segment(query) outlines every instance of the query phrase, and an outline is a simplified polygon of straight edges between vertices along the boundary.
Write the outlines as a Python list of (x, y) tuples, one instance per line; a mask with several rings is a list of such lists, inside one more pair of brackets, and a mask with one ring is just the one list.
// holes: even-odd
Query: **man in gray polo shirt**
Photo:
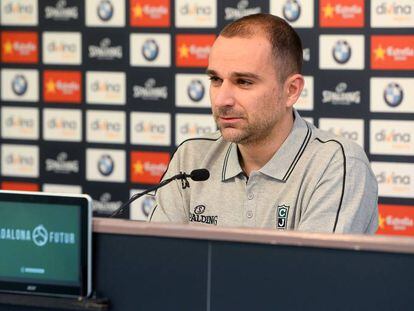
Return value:
[(213, 115), (220, 131), (208, 136), (188, 140), (181, 144), (173, 156), (164, 178), (168, 178), (181, 172), (190, 172), (195, 169), (207, 168), (211, 177), (205, 182), (190, 182), (190, 187), (183, 187), (180, 180), (158, 190), (156, 196), (157, 204), (150, 218), (151, 221), (186, 223), (200, 223), (217, 226), (256, 227), (321, 232), (360, 233), (375, 233), (378, 225), (377, 184), (364, 151), (354, 143), (320, 130), (303, 120), (293, 107), (303, 89), (304, 81), (301, 74), (302, 48), (298, 35), (284, 20), (268, 14), (255, 14), (238, 20), (225, 27), (215, 42), (211, 50), (207, 72), (211, 80), (210, 93)]

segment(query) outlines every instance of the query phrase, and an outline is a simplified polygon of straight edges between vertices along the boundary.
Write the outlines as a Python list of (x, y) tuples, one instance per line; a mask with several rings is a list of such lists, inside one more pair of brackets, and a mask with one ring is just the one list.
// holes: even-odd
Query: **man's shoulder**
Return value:
[(366, 154), (363, 148), (359, 145), (353, 141), (339, 136), (337, 136), (330, 132), (313, 127), (312, 143), (319, 152), (327, 153), (334, 153), (341, 152), (345, 158), (350, 159), (356, 159), (360, 160), (364, 162), (368, 162)]

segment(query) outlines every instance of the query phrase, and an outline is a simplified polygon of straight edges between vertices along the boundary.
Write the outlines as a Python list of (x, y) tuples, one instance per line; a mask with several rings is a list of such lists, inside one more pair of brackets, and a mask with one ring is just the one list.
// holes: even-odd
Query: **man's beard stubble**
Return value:
[[(274, 126), (276, 122), (274, 118), (262, 118), (255, 123), (249, 123), (247, 117), (243, 114), (239, 113), (235, 113), (231, 107), (219, 107), (217, 111), (213, 111), (213, 116), (217, 126), (221, 133), (224, 140), (230, 142), (242, 145), (247, 145), (260, 143), (263, 140), (269, 135)], [(247, 125), (240, 128), (234, 126), (228, 125), (224, 128), (221, 127), (218, 121), (219, 117), (231, 117), (240, 118), (246, 122), (247, 122)], [(231, 135), (225, 135), (223, 132), (225, 128), (232, 128), (238, 131), (238, 133), (234, 133)]]

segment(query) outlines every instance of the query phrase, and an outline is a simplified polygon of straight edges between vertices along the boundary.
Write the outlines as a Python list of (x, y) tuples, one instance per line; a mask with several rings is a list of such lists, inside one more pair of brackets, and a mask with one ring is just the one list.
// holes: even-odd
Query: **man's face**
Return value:
[(214, 118), (225, 140), (241, 144), (257, 143), (267, 138), (277, 136), (277, 125), (281, 119), (286, 117), (288, 112), (282, 92), (283, 88), (278, 79), (271, 53), (271, 45), (264, 36), (257, 35), (250, 38), (242, 38), (238, 37), (228, 38), (219, 36), (213, 46), (209, 58), (209, 63), (207, 71), (211, 81), (210, 90), (210, 96)]

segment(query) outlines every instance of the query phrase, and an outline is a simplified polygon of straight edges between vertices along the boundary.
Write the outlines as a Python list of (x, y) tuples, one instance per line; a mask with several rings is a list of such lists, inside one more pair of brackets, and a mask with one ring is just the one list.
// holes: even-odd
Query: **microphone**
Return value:
[(114, 217), (123, 212), (125, 208), (129, 206), (132, 202), (146, 194), (153, 191), (158, 189), (166, 185), (174, 180), (180, 179), (183, 183), (183, 188), (185, 188), (185, 185), (189, 186), (186, 178), (188, 177), (195, 181), (206, 181), (210, 176), (210, 172), (206, 169), (195, 169), (189, 174), (182, 172), (169, 178), (164, 180), (157, 185), (146, 190), (140, 193), (134, 194), (131, 198), (112, 213), (109, 217)]
[[(179, 177), (177, 178), (181, 179), (184, 178), (189, 177), (194, 181), (204, 181), (208, 179), (210, 175), (209, 171), (206, 169), (196, 169), (192, 171), (191, 172), (189, 175), (184, 173), (182, 173), (183, 178)], [(182, 174), (179, 174), (175, 176), (178, 176)]]

